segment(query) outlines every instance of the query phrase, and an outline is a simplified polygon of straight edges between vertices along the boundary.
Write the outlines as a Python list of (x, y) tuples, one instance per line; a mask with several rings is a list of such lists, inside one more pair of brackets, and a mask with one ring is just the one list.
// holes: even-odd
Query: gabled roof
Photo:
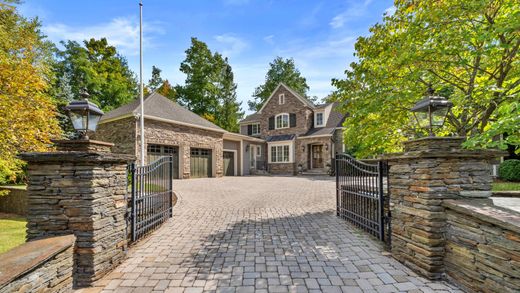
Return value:
[(295, 134), (287, 134), (283, 135), (278, 135), (270, 136), (266, 137), (266, 141), (269, 142), (285, 141), (292, 140), (295, 138)]
[[(177, 123), (221, 132), (226, 132), (223, 129), (176, 103), (161, 95), (155, 92), (152, 93), (144, 99), (144, 112), (145, 118), (158, 119), (173, 123)], [(107, 113), (101, 118), (100, 123), (106, 123), (126, 117), (133, 116), (138, 116), (140, 113), (140, 104), (138, 98), (128, 104), (122, 106)]]
[(322, 109), (330, 105), (332, 108), (329, 114), (328, 119), (324, 127), (312, 128), (306, 133), (301, 137), (313, 136), (332, 135), (335, 129), (342, 126), (347, 116), (337, 111), (336, 108), (340, 103), (335, 102), (333, 103), (329, 103), (318, 106)]
[(260, 121), (260, 117), (261, 117), (258, 113), (254, 113), (249, 115), (240, 121), (239, 123), (244, 123), (255, 122)]
[(271, 100), (278, 89), (283, 86), (285, 88), (306, 105), (314, 109), (315, 106), (314, 105), (311, 101), (304, 97), (299, 94), (293, 90), (288, 86), (282, 82), (275, 88), (271, 94), (271, 95), (263, 104), (261, 108), (258, 112), (261, 113), (262, 111), (268, 103)]

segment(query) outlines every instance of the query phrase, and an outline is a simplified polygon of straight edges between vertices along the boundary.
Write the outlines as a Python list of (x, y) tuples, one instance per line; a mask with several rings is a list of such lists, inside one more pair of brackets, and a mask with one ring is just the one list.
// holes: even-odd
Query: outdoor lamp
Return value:
[(453, 103), (441, 96), (435, 96), (433, 89), (430, 88), (428, 91), (428, 96), (417, 102), (411, 110), (416, 118), (419, 127), (424, 128), (429, 130), (429, 136), (435, 136), (433, 130), (434, 126), (435, 127), (439, 128), (443, 126), (447, 116), (449, 110), (453, 105)]
[(89, 95), (86, 90), (82, 90), (80, 94), (82, 99), (80, 100), (70, 102), (65, 108), (71, 121), (74, 128), (79, 135), (80, 133), (80, 139), (88, 139), (88, 131), (94, 132), (100, 119), (104, 113), (94, 104), (88, 100)]

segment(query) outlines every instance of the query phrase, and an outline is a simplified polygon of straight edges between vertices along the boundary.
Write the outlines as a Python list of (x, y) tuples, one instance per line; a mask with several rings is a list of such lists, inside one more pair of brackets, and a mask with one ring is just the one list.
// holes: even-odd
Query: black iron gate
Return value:
[(173, 180), (173, 156), (164, 156), (149, 164), (144, 166), (131, 165), (131, 186), (132, 190), (131, 205), (131, 225), (132, 229), (131, 237), (132, 241), (135, 241), (157, 228), (172, 216), (172, 212)]
[(389, 200), (388, 175), (388, 165), (383, 161), (378, 161), (374, 163), (369, 163), (360, 161), (346, 154), (337, 154), (335, 160), (336, 184), (337, 216), (347, 220), (388, 244), (390, 243), (390, 219)]

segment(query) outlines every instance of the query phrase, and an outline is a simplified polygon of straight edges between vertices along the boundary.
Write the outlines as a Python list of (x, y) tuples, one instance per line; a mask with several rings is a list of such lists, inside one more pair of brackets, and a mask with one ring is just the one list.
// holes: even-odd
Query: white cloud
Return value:
[(365, 15), (367, 13), (368, 7), (372, 0), (366, 0), (362, 2), (358, 1), (354, 2), (349, 2), (349, 7), (343, 12), (333, 17), (329, 24), (333, 28), (335, 29), (343, 27), (346, 22), (353, 20)]
[(274, 45), (274, 35), (269, 35), (267, 36), (266, 36), (262, 39), (267, 43), (272, 45), (273, 43)]
[[(104, 37), (108, 40), (109, 44), (115, 46), (122, 54), (131, 56), (139, 54), (139, 23), (129, 18), (120, 17), (114, 19), (107, 23), (96, 24), (88, 26), (74, 27), (59, 23), (51, 24), (43, 27), (43, 31), (52, 41), (71, 40), (81, 42), (88, 39), (93, 38), (99, 39)], [(153, 40), (155, 35), (164, 33), (159, 23), (150, 23), (144, 22), (143, 27), (144, 38), (143, 43), (144, 49), (155, 46)]]
[(228, 57), (240, 54), (242, 51), (248, 47), (248, 43), (244, 40), (231, 34), (221, 34), (223, 35), (218, 35), (213, 38), (219, 43), (224, 46), (222, 53), (223, 55)]

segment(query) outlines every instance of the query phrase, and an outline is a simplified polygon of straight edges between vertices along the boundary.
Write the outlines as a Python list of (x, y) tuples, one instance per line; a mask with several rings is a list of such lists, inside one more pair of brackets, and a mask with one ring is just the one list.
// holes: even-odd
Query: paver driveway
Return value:
[(334, 181), (329, 177), (320, 178), (302, 177), (228, 177), (217, 179), (194, 179), (173, 182), (180, 199), (172, 219), (152, 235), (139, 243), (130, 250), (128, 259), (112, 273), (101, 281), (98, 288), (107, 292), (147, 292), (156, 291), (179, 292), (380, 292), (439, 292), (456, 291), (451, 286), (441, 282), (430, 282), (416, 275), (395, 260), (384, 255), (381, 244), (335, 216), (333, 211), (335, 204)]

